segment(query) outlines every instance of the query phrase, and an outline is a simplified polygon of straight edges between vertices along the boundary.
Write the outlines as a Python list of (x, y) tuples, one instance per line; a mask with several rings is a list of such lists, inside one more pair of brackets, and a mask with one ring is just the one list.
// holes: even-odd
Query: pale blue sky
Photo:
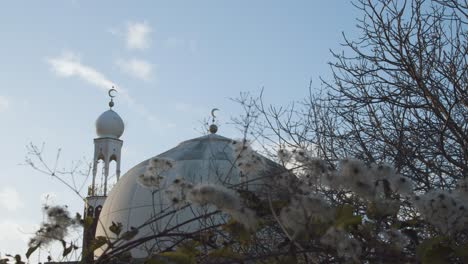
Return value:
[(58, 204), (68, 204), (72, 211), (82, 211), (82, 202), (57, 181), (18, 164), (23, 162), (28, 142), (46, 143), (46, 153), (52, 160), (58, 147), (63, 149), (62, 166), (68, 166), (73, 161), (83, 157), (92, 158), (95, 119), (106, 109), (108, 100), (105, 90), (108, 83), (114, 83), (123, 90), (117, 99), (115, 109), (125, 120), (123, 171), (127, 170), (140, 161), (169, 149), (183, 140), (199, 136), (200, 121), (208, 116), (211, 108), (221, 108), (219, 115), (221, 126), (219, 134), (230, 137), (240, 137), (228, 123), (230, 118), (240, 113), (240, 107), (229, 100), (243, 91), (257, 94), (264, 86), (267, 103), (284, 104), (299, 100), (308, 94), (308, 83), (311, 78), (317, 88), (320, 84), (318, 77), (328, 78), (331, 74), (326, 63), (331, 59), (329, 49), (339, 50), (343, 31), (352, 36), (356, 32), (354, 19), (360, 15), (347, 0), (307, 1), (87, 1), (78, 0), (60, 1), (16, 1), (3, 1), (0, 10), (0, 147), (0, 199), (0, 252), (25, 252), (26, 242), (19, 240), (18, 232), (30, 232), (41, 220), (41, 194), (48, 192), (54, 193)]

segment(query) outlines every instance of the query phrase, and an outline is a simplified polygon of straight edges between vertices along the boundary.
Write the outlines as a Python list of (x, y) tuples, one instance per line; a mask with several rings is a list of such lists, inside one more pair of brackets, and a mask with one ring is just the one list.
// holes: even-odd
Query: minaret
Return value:
[[(94, 139), (94, 145), (95, 147), (93, 163), (93, 173), (91, 195), (96, 195), (107, 196), (109, 169), (110, 161), (116, 161), (116, 171), (115, 173), (118, 181), (120, 176), (121, 150), (123, 141), (119, 139), (122, 135), (124, 131), (124, 124), (121, 118), (112, 108), (114, 105), (112, 92), (116, 90), (112, 89), (108, 92), (111, 98), (109, 104), (110, 109), (101, 114), (96, 121), (96, 130), (98, 137)], [(104, 181), (101, 185), (102, 189), (98, 191), (96, 184), (96, 179), (99, 160), (103, 162), (103, 173)]]
[[(100, 213), (108, 193), (108, 180), (110, 172), (110, 163), (115, 160), (116, 166), (115, 174), (118, 182), (120, 177), (121, 151), (123, 141), (119, 139), (122, 135), (124, 131), (124, 124), (122, 118), (112, 109), (114, 106), (113, 98), (116, 96), (112, 93), (117, 91), (113, 88), (108, 91), (110, 98), (109, 105), (110, 109), (101, 114), (96, 121), (96, 131), (98, 137), (94, 139), (94, 152), (93, 167), (92, 184), (88, 189), (88, 195), (85, 199), (85, 208), (84, 212), (85, 224), (83, 238), (83, 258), (86, 263), (92, 263), (93, 259), (93, 253), (89, 249), (90, 242), (94, 239), (95, 233), (99, 218)], [(100, 161), (102, 161), (101, 181), (98, 185), (96, 179), (98, 175), (98, 166)]]

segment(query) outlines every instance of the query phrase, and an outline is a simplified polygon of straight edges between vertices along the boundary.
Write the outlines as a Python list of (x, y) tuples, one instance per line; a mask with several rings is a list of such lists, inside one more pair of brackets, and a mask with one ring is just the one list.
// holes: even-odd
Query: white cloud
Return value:
[(152, 64), (146, 61), (138, 59), (130, 59), (126, 60), (122, 59), (120, 59), (116, 61), (117, 66), (125, 73), (129, 75), (142, 80), (148, 81), (150, 80), (152, 76), (153, 66)]
[(78, 77), (82, 79), (95, 86), (104, 90), (109, 90), (115, 84), (108, 79), (102, 74), (96, 70), (91, 67), (85, 65), (81, 63), (79, 57), (75, 54), (71, 52), (66, 52), (61, 55), (57, 57), (53, 58), (48, 58), (47, 63), (51, 66), (51, 70), (59, 76), (64, 77)]
[(119, 97), (126, 101), (129, 107), (139, 114), (145, 117), (150, 122), (156, 121), (157, 119), (146, 107), (138, 103), (130, 96), (126, 90), (116, 85), (102, 73), (91, 67), (81, 63), (81, 62), (77, 55), (71, 52), (66, 52), (59, 56), (54, 58), (49, 58), (45, 61), (50, 65), (52, 71), (59, 76), (64, 77), (77, 77), (85, 81), (102, 90), (107, 91), (113, 86), (119, 91)]
[(18, 192), (14, 188), (10, 187), (5, 187), (2, 189), (0, 189), (0, 207), (2, 207), (9, 211), (14, 211), (20, 208), (24, 205), (22, 201)]
[(131, 22), (127, 24), (126, 37), (127, 47), (130, 49), (138, 49), (143, 50), (149, 47), (149, 41), (150, 43), (149, 35), (152, 31), (151, 27), (145, 22), (141, 23), (137, 22)]
[(6, 97), (2, 96), (0, 96), (0, 113), (6, 111), (9, 107), (10, 104), (8, 99)]

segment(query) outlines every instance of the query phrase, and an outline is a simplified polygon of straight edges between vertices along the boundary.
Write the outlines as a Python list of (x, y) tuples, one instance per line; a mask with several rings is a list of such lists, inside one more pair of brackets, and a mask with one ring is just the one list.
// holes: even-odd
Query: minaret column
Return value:
[(104, 190), (103, 195), (106, 196), (107, 196), (107, 191), (108, 181), (110, 165), (110, 160), (107, 156), (104, 162)]
[(120, 171), (121, 165), (121, 155), (118, 155), (116, 158), (116, 172), (117, 182), (120, 178), (121, 170)]

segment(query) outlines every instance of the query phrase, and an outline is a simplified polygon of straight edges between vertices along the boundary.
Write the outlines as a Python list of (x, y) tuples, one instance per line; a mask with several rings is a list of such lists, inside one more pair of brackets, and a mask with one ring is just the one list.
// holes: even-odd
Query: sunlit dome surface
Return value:
[(96, 132), (98, 136), (102, 138), (104, 137), (117, 138), (117, 139), (121, 137), (124, 131), (124, 123), (121, 117), (114, 111), (110, 109), (101, 114), (96, 121)]
[[(182, 178), (193, 183), (207, 183), (222, 184), (226, 186), (239, 183), (239, 172), (234, 165), (235, 158), (232, 147), (232, 140), (215, 134), (211, 134), (180, 143), (178, 146), (153, 158), (165, 158), (175, 160), (175, 168), (167, 172), (159, 188), (155, 192), (153, 201), (152, 190), (141, 186), (137, 181), (138, 177), (143, 174), (151, 159), (145, 160), (131, 169), (119, 180), (110, 193), (102, 209), (99, 223), (95, 236), (104, 236), (110, 233), (108, 227), (114, 222), (119, 222), (123, 224), (123, 232), (140, 225), (150, 218), (154, 214), (153, 203), (157, 214), (166, 208), (170, 207), (170, 201), (165, 197), (164, 190), (169, 185), (177, 178)], [(193, 217), (193, 208), (178, 212), (176, 217), (159, 221), (154, 225), (143, 228), (137, 238), (153, 234), (152, 229), (161, 230), (168, 225), (173, 226), (189, 217)], [(141, 248), (132, 250), (132, 257), (137, 258), (147, 257), (147, 251)], [(191, 226), (186, 226), (178, 231), (189, 230)], [(268, 164), (274, 165), (272, 161), (266, 160)], [(98, 249), (95, 254), (100, 254)]]

